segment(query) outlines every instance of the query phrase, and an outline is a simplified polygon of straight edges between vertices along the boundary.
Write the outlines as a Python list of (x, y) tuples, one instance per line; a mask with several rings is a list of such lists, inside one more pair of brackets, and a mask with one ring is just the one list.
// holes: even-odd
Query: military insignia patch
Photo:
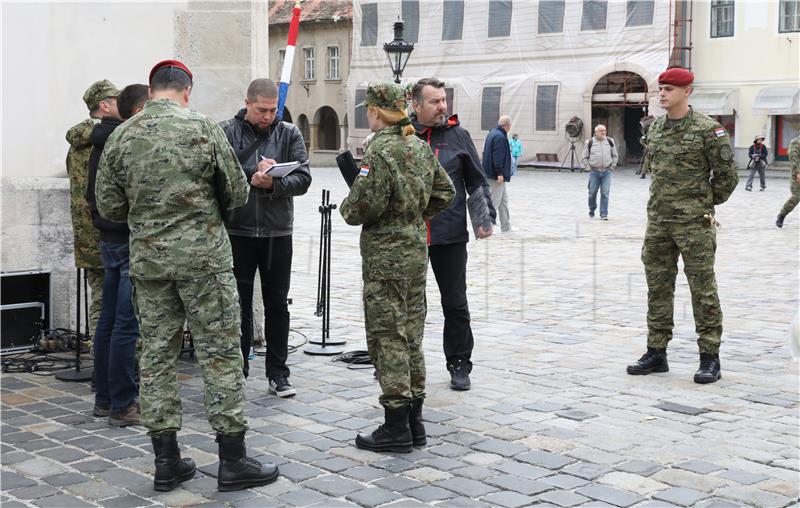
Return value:
[(717, 138), (718, 137), (722, 137), (726, 135), (727, 134), (724, 128), (716, 128), (714, 132)]
[(359, 174), (358, 176), (362, 177), (366, 177), (369, 173), (370, 169), (371, 169), (369, 165), (365, 164), (362, 164), (360, 168)]
[(730, 145), (726, 144), (720, 148), (720, 157), (725, 161), (730, 161), (733, 157), (732, 149), (731, 149)]

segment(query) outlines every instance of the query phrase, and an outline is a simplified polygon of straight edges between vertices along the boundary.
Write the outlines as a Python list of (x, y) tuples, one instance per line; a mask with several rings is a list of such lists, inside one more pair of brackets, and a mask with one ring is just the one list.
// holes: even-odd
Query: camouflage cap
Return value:
[(370, 83), (367, 88), (365, 99), (355, 107), (371, 105), (384, 109), (395, 111), (404, 111), (406, 107), (406, 88), (400, 85), (390, 82), (380, 82), (376, 83)]
[(111, 97), (117, 97), (120, 92), (115, 85), (109, 81), (104, 79), (93, 83), (86, 91), (83, 96), (83, 100), (90, 111), (93, 111), (98, 108), (101, 101)]

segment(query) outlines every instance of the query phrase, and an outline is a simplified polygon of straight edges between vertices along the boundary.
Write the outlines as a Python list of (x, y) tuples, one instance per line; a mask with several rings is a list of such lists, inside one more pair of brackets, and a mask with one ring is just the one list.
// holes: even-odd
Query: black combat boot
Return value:
[(412, 451), (412, 437), (409, 425), (409, 421), (410, 403), (400, 408), (395, 409), (385, 408), (385, 423), (369, 434), (359, 434), (356, 438), (356, 447), (378, 452), (387, 451), (402, 453), (408, 453)]
[(422, 422), (422, 414), (423, 398), (416, 398), (411, 401), (409, 416), (409, 425), (412, 438), (413, 446), (424, 446), (427, 444), (425, 427)]
[(278, 468), (275, 464), (269, 463), (262, 464), (255, 459), (247, 457), (244, 439), (244, 433), (230, 435), (217, 434), (216, 440), (219, 444), (219, 456), (220, 462), (218, 472), (218, 491), (233, 491), (266, 485), (276, 480), (279, 473)]
[(162, 492), (171, 491), (177, 487), (180, 483), (190, 479), (194, 476), (196, 469), (194, 461), (189, 458), (181, 458), (175, 431), (150, 436), (156, 457), (155, 461), (154, 490)]
[(784, 223), (785, 215), (781, 214), (778, 214), (777, 218), (775, 223), (778, 228), (782, 228)]
[(704, 384), (716, 382), (717, 380), (721, 379), (721, 366), (719, 356), (718, 354), (700, 353), (700, 366), (694, 375), (694, 383)]
[(468, 391), (471, 387), (471, 383), (469, 375), (471, 371), (471, 367), (466, 361), (458, 360), (447, 367), (451, 377), (450, 386), (453, 390), (460, 391)]
[(668, 372), (669, 370), (667, 359), (666, 348), (656, 348), (648, 347), (646, 353), (635, 363), (627, 366), (627, 373), (631, 375), (646, 375), (655, 372)]

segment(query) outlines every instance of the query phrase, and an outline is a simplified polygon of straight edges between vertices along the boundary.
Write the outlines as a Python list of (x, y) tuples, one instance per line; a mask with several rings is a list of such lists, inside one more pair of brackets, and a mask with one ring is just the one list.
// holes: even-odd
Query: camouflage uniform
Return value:
[(800, 175), (800, 135), (791, 141), (789, 147), (789, 158), (791, 166), (790, 183), (791, 196), (781, 208), (780, 215), (784, 217), (794, 210), (794, 209), (800, 201), (800, 182), (798, 182), (798, 175)]
[(176, 380), (176, 363), (181, 344), (179, 332), (186, 318), (193, 335), (196, 350), (203, 372), (206, 409), (211, 426), (220, 434), (237, 434), (245, 431), (242, 359), (239, 342), (239, 307), (232, 267), (231, 247), (222, 220), (220, 205), (228, 211), (246, 204), (248, 187), (236, 157), (220, 127), (208, 118), (168, 99), (147, 102), (143, 111), (116, 129), (107, 142), (99, 166), (96, 186), (98, 211), (108, 220), (127, 222), (131, 230), (130, 257), (130, 275), (134, 284), (134, 303), (141, 328), (142, 347), (140, 389), (141, 419), (152, 435), (181, 429), (181, 409)]
[[(375, 367), (382, 390), (380, 404), (389, 409), (400, 408), (425, 395), (425, 366), (422, 342), (426, 312), (426, 297), (427, 253), (425, 220), (448, 208), (455, 195), (453, 184), (427, 145), (414, 135), (403, 136), (400, 124), (383, 128), (376, 133), (363, 158), (360, 175), (339, 208), (343, 217), (349, 225), (363, 225), (360, 240), (362, 261), (363, 297), (368, 351)], [(367, 90), (377, 93), (370, 103), (385, 107), (405, 98), (401, 88), (387, 85), (376, 85)]]
[(100, 314), (104, 273), (99, 247), (99, 231), (93, 226), (89, 207), (85, 199), (88, 171), (88, 162), (92, 147), (88, 139), (92, 130), (101, 120), (88, 118), (69, 129), (66, 135), (66, 139), (70, 145), (66, 161), (66, 168), (70, 182), (70, 207), (74, 237), (74, 254), (76, 267), (84, 269), (91, 290), (88, 322), (90, 330), (94, 331)]
[(654, 121), (646, 136), (647, 153), (643, 169), (652, 177), (648, 207), (648, 221), (641, 257), (644, 264), (648, 286), (648, 347), (665, 349), (672, 337), (674, 296), (678, 255), (682, 257), (686, 276), (691, 290), (693, 311), (700, 353), (718, 354), (722, 332), (722, 317), (714, 271), (716, 240), (715, 226), (704, 215), (714, 216), (714, 206), (725, 202), (736, 187), (738, 180), (728, 133), (712, 119), (691, 109), (683, 119), (673, 122), (662, 116)]

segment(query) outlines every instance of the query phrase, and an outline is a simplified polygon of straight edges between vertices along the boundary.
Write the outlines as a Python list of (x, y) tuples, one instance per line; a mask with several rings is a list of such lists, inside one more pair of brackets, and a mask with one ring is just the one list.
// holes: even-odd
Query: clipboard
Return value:
[(274, 165), (267, 169), (265, 173), (273, 177), (277, 177), (277, 178), (286, 176), (298, 168), (301, 164), (297, 161), (290, 162), (280, 163)]
[(343, 152), (336, 157), (336, 162), (343, 177), (349, 187), (352, 187), (353, 184), (360, 171), (350, 151)]

